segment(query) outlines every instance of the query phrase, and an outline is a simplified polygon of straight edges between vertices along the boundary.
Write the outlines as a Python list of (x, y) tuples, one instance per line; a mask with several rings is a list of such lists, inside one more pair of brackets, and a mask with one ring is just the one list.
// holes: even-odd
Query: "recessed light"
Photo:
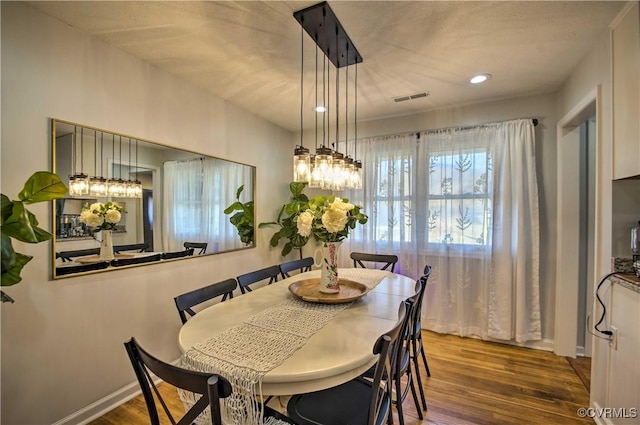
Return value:
[(492, 77), (491, 74), (478, 74), (473, 76), (468, 79), (468, 82), (472, 84), (479, 84), (484, 82), (488, 80)]
[(326, 108), (324, 106), (320, 105), (315, 107), (315, 111), (319, 113), (322, 113), (326, 111)]

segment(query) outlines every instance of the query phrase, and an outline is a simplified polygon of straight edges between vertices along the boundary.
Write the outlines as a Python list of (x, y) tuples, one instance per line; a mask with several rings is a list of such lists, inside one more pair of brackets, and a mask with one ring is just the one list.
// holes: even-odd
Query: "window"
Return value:
[(491, 189), (492, 185), (491, 168), (491, 153), (487, 148), (478, 149), (460, 149), (456, 152), (450, 151), (438, 153), (433, 152), (426, 159), (428, 170), (426, 177), (427, 198), (426, 205), (426, 242), (430, 244), (434, 243), (472, 245), (487, 245), (487, 235), (490, 230), (491, 216)]

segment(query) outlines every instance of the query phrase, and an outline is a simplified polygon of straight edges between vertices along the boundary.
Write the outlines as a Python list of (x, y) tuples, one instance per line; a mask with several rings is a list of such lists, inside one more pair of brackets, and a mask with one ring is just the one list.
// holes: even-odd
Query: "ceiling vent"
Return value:
[(401, 96), (392, 98), (396, 103), (411, 100), (422, 98), (429, 96), (429, 92), (421, 92), (423, 93), (418, 93), (410, 95)]

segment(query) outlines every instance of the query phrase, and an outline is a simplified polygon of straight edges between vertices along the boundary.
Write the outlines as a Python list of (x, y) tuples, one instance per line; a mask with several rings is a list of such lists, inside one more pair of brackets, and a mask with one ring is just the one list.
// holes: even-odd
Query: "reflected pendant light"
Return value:
[[(74, 172), (74, 174), (70, 177), (68, 191), (70, 196), (74, 197), (81, 196), (85, 196), (89, 194), (89, 182), (88, 175), (84, 174), (83, 169), (84, 152), (83, 145), (83, 137), (81, 137), (80, 146), (80, 172), (76, 174), (77, 150), (77, 127), (74, 125), (74, 133), (72, 137), (72, 161)], [(83, 136), (83, 127), (81, 130), (81, 136)]]
[[(90, 178), (89, 183), (89, 195), (97, 197), (106, 197), (108, 194), (107, 187), (107, 183), (106, 179), (102, 175), (102, 171), (98, 177), (97, 156), (97, 132), (98, 131), (94, 130), (94, 176)], [(101, 153), (100, 157), (101, 165), (101, 171), (102, 169), (102, 140), (100, 146)]]

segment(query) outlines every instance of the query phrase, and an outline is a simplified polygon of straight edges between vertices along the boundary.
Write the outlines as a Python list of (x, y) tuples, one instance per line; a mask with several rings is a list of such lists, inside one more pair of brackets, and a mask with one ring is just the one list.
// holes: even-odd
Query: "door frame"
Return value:
[[(577, 224), (573, 225), (568, 218), (563, 222), (569, 206), (564, 204), (565, 198), (569, 199), (571, 179), (563, 174), (562, 164), (567, 161), (564, 150), (567, 144), (575, 140), (575, 129), (592, 116), (596, 115), (595, 160), (595, 227), (593, 231), (593, 258), (600, 258), (598, 254), (600, 221), (598, 205), (601, 198), (600, 176), (601, 170), (602, 117), (601, 106), (601, 88), (599, 84), (583, 98), (563, 117), (557, 122), (557, 221), (555, 303), (554, 338), (554, 353), (561, 356), (577, 357), (578, 307), (578, 293), (579, 289), (577, 263), (571, 257), (572, 247), (575, 247), (576, 231)], [(594, 292), (595, 281), (588, 282), (587, 292), (588, 296)], [(591, 349), (591, 341), (585, 340), (585, 352), (590, 355)], [(593, 319), (593, 308), (587, 307), (588, 315)], [(587, 321), (587, 330), (591, 323)], [(593, 276), (597, 275), (593, 269)]]

